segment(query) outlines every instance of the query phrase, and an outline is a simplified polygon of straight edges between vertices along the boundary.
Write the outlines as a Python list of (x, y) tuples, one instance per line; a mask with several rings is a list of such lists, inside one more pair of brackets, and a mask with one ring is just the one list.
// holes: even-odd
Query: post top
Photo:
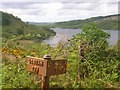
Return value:
[(51, 60), (51, 56), (49, 54), (45, 54), (43, 58), (43, 59), (50, 60)]

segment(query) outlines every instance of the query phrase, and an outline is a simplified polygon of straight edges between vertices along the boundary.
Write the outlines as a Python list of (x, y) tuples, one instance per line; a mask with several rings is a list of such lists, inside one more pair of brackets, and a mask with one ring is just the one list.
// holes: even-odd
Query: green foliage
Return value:
[(24, 63), (26, 63), (25, 60), (19, 61), (17, 60), (12, 62), (8, 61), (3, 63), (2, 66), (2, 88), (20, 88), (25, 87), (23, 88), (35, 87), (35, 83), (33, 77), (33, 75), (29, 75), (31, 74), (26, 71), (26, 67)]
[(2, 21), (2, 25), (8, 25), (12, 22), (6, 17), (3, 17)]
[[(73, 69), (70, 77), (77, 78), (78, 73), (75, 71), (79, 71), (80, 73), (80, 80), (84, 80), (84, 83), (87, 83), (83, 86), (92, 87), (97, 87), (101, 88), (103, 87), (107, 87), (108, 83), (120, 82), (119, 79), (120, 78), (119, 65), (120, 64), (119, 62), (118, 51), (115, 50), (108, 47), (108, 43), (107, 40), (110, 36), (109, 34), (95, 27), (95, 25), (90, 25), (92, 26), (87, 26), (83, 28), (83, 32), (75, 36), (74, 37), (70, 42), (70, 46), (69, 48), (71, 51), (70, 57), (69, 58), (72, 63), (71, 63), (73, 67), (72, 66), (70, 70)], [(82, 61), (83, 59), (80, 55), (80, 44), (83, 43), (84, 41), (84, 61)], [(74, 73), (76, 73), (76, 76), (71, 75)], [(79, 70), (77, 69), (78, 65), (80, 66)], [(74, 61), (74, 62), (71, 61), (75, 60)], [(101, 81), (100, 82), (100, 83), (97, 82)], [(79, 63), (77, 62), (80, 61)]]
[(2, 22), (1, 26), (2, 25), (10, 25), (11, 23), (11, 21), (8, 14), (4, 13), (2, 13), (0, 12), (2, 15), (2, 17), (0, 17), (1, 18), (3, 19), (0, 19), (1, 21), (0, 22)]
[(24, 30), (22, 29), (17, 29), (17, 34), (20, 35), (24, 35)]
[[(97, 28), (94, 24), (93, 22), (93, 25), (88, 26), (83, 28), (83, 32), (80, 34), (80, 38), (84, 41), (90, 44), (91, 45), (95, 44), (93, 45), (96, 46), (94, 45), (98, 46), (102, 46), (99, 48), (103, 48), (102, 49), (106, 47), (108, 47), (108, 43), (107, 40), (110, 36), (110, 34), (107, 34), (109, 33), (103, 31), (103, 30)], [(78, 37), (79, 37), (79, 36), (78, 35)]]
[[(65, 43), (60, 42), (56, 47), (50, 47), (50, 45), (45, 44), (36, 42), (24, 41), (23, 41), (19, 39), (23, 37), (21, 36), (14, 37), (12, 40), (8, 39), (10, 40), (3, 39), (3, 48), (6, 54), (11, 56), (11, 55), (16, 57), (16, 60), (10, 60), (3, 57), (2, 67), (2, 87), (5, 88), (36, 88), (41, 87), (41, 78), (36, 78), (39, 77), (34, 74), (26, 72), (26, 56), (32, 56), (36, 57), (41, 58), (46, 54), (50, 54), (53, 60), (56, 59), (67, 59), (67, 70), (66, 74), (54, 76), (50, 78), (50, 87), (57, 88), (66, 88), (64, 89), (71, 88), (116, 88), (120, 87), (120, 64), (119, 59), (120, 61), (119, 54), (118, 56), (119, 50), (115, 48), (117, 47), (109, 47), (108, 44), (107, 40), (110, 36), (110, 35), (102, 30), (97, 28), (94, 24), (89, 25), (91, 26), (85, 26), (82, 33), (78, 34), (72, 38), (69, 42)], [(80, 55), (80, 46), (83, 42), (84, 43), (83, 48), (84, 46), (84, 61), (82, 61), (82, 57)], [(27, 38), (28, 37), (33, 34), (28, 34)], [(81, 77), (79, 79), (78, 75), (79, 76)], [(80, 66), (78, 69), (78, 65)], [(77, 72), (79, 71), (80, 73)]]

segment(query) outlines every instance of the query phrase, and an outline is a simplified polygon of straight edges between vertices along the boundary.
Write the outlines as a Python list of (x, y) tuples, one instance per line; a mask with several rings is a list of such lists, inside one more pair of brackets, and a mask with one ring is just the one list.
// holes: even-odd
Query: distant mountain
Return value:
[(10, 14), (0, 11), (0, 14), (2, 14), (2, 17), (0, 17), (0, 26), (2, 26), (2, 37), (5, 38), (12, 38), (14, 36), (22, 35), (24, 36), (28, 35), (30, 36), (26, 38), (26, 37), (23, 38), (26, 39), (37, 39), (35, 38), (39, 39), (43, 39), (48, 37), (52, 35), (55, 35), (55, 32), (52, 30), (48, 28), (44, 27), (40, 27), (33, 25), (32, 25), (27, 22), (26, 23), (21, 20), (21, 19), (16, 16), (14, 16), (11, 14)]
[(102, 29), (117, 30), (118, 30), (118, 23), (120, 23), (120, 21), (119, 22), (118, 17), (120, 19), (120, 14), (117, 14), (113, 15), (103, 16), (93, 17), (83, 20), (75, 20), (69, 21), (59, 22), (54, 24), (50, 24), (51, 27), (55, 27), (66, 28), (81, 28), (85, 25), (87, 25), (91, 23), (92, 22), (96, 23), (97, 27)]
[(37, 24), (35, 25), (40, 24), (49, 24), (51, 23), (43, 22), (25, 22), (31, 24)]

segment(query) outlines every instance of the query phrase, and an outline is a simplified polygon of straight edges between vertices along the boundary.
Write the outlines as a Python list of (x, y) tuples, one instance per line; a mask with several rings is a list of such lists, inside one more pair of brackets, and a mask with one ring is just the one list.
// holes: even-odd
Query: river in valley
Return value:
[[(56, 33), (56, 35), (47, 39), (46, 39), (42, 42), (45, 43), (49, 44), (54, 47), (55, 46), (56, 46), (60, 41), (65, 42), (73, 37), (73, 35), (75, 35), (82, 32), (82, 29), (70, 29), (56, 28), (52, 28)], [(118, 31), (120, 32), (119, 30), (105, 30), (106, 31), (109, 33), (110, 33), (111, 36), (109, 40), (108, 39), (109, 45), (115, 45), (117, 43), (118, 39)]]

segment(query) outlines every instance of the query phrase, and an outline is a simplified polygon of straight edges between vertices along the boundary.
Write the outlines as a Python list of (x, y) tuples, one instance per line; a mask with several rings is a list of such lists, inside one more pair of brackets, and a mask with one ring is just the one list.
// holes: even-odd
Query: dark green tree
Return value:
[(17, 31), (17, 35), (24, 35), (24, 30), (19, 28), (20, 29), (17, 29), (16, 33)]

